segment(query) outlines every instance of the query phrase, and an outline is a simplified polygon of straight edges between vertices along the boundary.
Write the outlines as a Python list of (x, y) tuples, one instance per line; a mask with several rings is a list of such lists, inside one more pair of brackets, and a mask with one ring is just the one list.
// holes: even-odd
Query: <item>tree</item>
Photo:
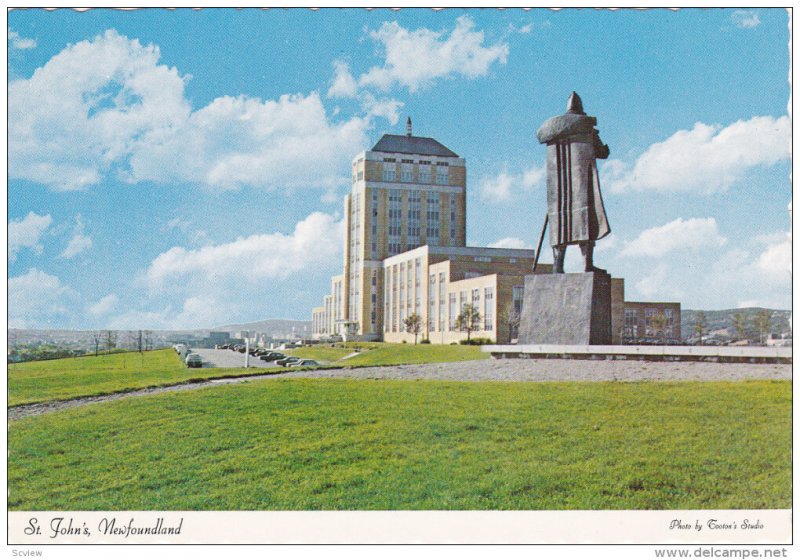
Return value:
[(745, 338), (746, 324), (745, 316), (741, 313), (737, 313), (733, 315), (733, 325), (738, 339), (741, 340)]
[(666, 315), (662, 312), (660, 312), (650, 317), (650, 325), (656, 337), (666, 338), (666, 334), (667, 320)]
[(95, 346), (95, 356), (98, 356), (99, 352), (99, 348), (103, 339), (103, 331), (92, 331), (92, 338), (94, 342)]
[(419, 314), (415, 313), (414, 312), (403, 321), (407, 332), (415, 335), (415, 346), (417, 343), (417, 339), (418, 335), (422, 332), (423, 325), (423, 321)]
[(509, 342), (514, 339), (518, 338), (519, 328), (521, 320), (521, 313), (515, 306), (513, 302), (511, 302), (506, 306), (505, 311), (499, 313), (498, 322), (505, 321), (508, 327), (508, 338)]
[(105, 345), (108, 352), (116, 348), (117, 344), (117, 333), (111, 330), (107, 330), (105, 333)]
[(770, 312), (766, 310), (762, 310), (755, 316), (754, 321), (755, 326), (758, 331), (760, 335), (760, 339), (762, 344), (764, 344), (766, 340), (766, 334), (769, 333), (771, 326), (771, 317)]
[(469, 342), (472, 331), (478, 328), (481, 316), (477, 309), (473, 304), (467, 303), (462, 308), (461, 312), (456, 319), (456, 327), (461, 331), (465, 331), (467, 334), (467, 340)]
[(703, 311), (699, 311), (695, 316), (694, 327), (694, 331), (698, 337), (698, 341), (702, 346), (702, 339), (705, 332), (706, 326), (706, 317)]

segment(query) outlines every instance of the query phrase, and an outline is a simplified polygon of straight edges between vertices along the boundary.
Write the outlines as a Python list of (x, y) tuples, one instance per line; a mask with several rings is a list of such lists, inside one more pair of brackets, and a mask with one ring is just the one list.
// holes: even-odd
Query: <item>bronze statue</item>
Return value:
[(567, 245), (578, 244), (584, 257), (586, 272), (601, 270), (593, 267), (593, 250), (595, 241), (609, 235), (610, 231), (600, 191), (596, 159), (606, 159), (609, 154), (609, 147), (603, 144), (595, 127), (597, 119), (584, 113), (581, 98), (573, 91), (568, 101), (566, 114), (547, 119), (536, 133), (539, 142), (547, 145), (547, 176), (548, 220), (550, 227), (550, 239), (554, 254), (553, 273), (564, 273), (564, 258)]

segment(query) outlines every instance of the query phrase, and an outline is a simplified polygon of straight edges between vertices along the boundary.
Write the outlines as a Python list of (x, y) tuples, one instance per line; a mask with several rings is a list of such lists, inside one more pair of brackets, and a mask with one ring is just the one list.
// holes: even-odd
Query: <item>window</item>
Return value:
[(494, 305), (493, 289), (492, 287), (488, 287), (484, 289), (484, 331), (493, 331), (493, 303)]
[(623, 336), (628, 337), (638, 337), (639, 314), (637, 309), (626, 308), (624, 311), (624, 319)]
[(455, 195), (451, 193), (450, 198), (450, 242), (451, 246), (456, 246), (456, 212)]
[(439, 199), (438, 195), (434, 193), (429, 193), (426, 204), (427, 206), (427, 227), (426, 231), (427, 237), (427, 243), (434, 246), (439, 245), (439, 222), (440, 218), (439, 203)]
[(388, 235), (389, 255), (397, 254), (401, 252), (402, 218), (402, 194), (399, 190), (393, 189), (389, 191), (389, 206), (388, 213), (389, 217), (388, 230)]
[(417, 191), (412, 191), (407, 194), (407, 231), (406, 241), (409, 249), (420, 246), (420, 230), (421, 208), (421, 193)]
[(390, 167), (384, 166), (383, 173), (383, 182), (396, 182), (396, 168), (393, 166)]
[(432, 178), (431, 167), (428, 162), (420, 162), (419, 169), (419, 183), (429, 184), (432, 182)]
[(401, 182), (413, 182), (413, 166), (408, 164), (403, 163), (401, 170)]
[(457, 308), (456, 303), (456, 293), (450, 293), (448, 297), (449, 311), (449, 331), (455, 331), (456, 329)]
[(436, 167), (436, 184), (445, 185), (449, 185), (448, 162), (437, 162)]
[(428, 293), (429, 305), (429, 318), (428, 316), (429, 330), (431, 331), (435, 331), (435, 318), (436, 312), (435, 297), (436, 293), (435, 289), (436, 285), (436, 275), (432, 274), (430, 277), (429, 289)]
[(492, 261), (491, 257), (487, 257), (477, 256), (474, 259), (475, 262), (491, 263)]
[(445, 301), (446, 277), (444, 273), (440, 273), (439, 276), (439, 331), (442, 332), (446, 331), (444, 320)]

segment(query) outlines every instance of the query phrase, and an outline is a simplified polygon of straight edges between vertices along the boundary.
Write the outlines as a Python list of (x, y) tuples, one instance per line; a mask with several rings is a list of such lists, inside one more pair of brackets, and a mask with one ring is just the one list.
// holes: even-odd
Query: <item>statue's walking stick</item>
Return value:
[(533, 271), (535, 273), (536, 266), (538, 263), (539, 257), (548, 223), (549, 218), (549, 214), (546, 214), (543, 226), (534, 258)]

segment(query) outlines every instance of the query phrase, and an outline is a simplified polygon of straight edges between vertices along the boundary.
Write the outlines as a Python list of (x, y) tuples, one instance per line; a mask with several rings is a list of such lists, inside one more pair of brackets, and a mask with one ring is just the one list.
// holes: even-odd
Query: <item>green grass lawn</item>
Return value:
[(8, 367), (8, 406), (103, 394), (178, 383), (191, 379), (205, 379), (242, 374), (254, 374), (261, 370), (238, 368), (213, 368), (191, 369), (186, 367), (173, 349), (166, 349), (140, 353), (133, 352), (13, 364)]
[(273, 379), (96, 404), (11, 422), (8, 433), (8, 502), (10, 510), (324, 510), (445, 509), (738, 509), (791, 507), (791, 382), (785, 381), (641, 383), (532, 383)]
[(316, 360), (322, 362), (328, 362), (332, 363), (352, 353), (354, 349), (348, 349), (340, 347), (335, 347), (316, 345), (315, 346), (305, 347), (284, 351), (280, 351), (287, 355)]
[[(481, 352), (479, 346), (452, 345), (446, 345), (382, 343), (348, 343), (346, 347), (339, 345), (334, 347), (319, 345), (289, 350), (285, 354), (322, 361), (339, 366), (376, 366), (460, 361), (486, 359), (490, 357), (488, 353)], [(342, 360), (346, 356), (352, 354), (357, 347), (360, 351), (360, 355)]]
[(343, 361), (338, 364), (353, 366), (373, 366), (430, 363), (439, 362), (454, 362), (470, 360), (488, 359), (491, 355), (481, 351), (479, 346), (454, 345), (408, 344), (386, 343), (370, 348), (364, 349), (361, 354)]

